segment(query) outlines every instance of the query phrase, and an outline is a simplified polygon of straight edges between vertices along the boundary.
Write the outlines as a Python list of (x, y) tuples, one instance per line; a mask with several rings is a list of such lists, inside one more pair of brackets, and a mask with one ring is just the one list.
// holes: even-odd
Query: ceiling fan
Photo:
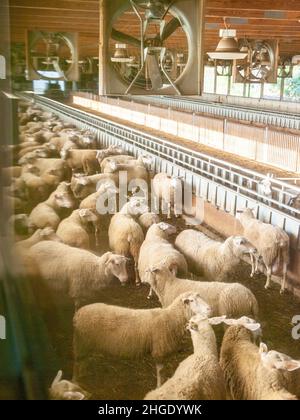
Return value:
[[(111, 60), (115, 63), (119, 63), (120, 68), (124, 62), (130, 63), (130, 56), (126, 52), (120, 53), (120, 45), (122, 45), (124, 51), (127, 46), (138, 48), (139, 52), (139, 57), (137, 61), (141, 64), (137, 69), (128, 76), (128, 72), (124, 72), (129, 83), (126, 93), (129, 93), (133, 86), (145, 86), (150, 90), (160, 90), (164, 85), (165, 81), (171, 85), (178, 95), (180, 92), (170, 74), (170, 58), (173, 54), (166, 45), (168, 40), (178, 28), (182, 27), (180, 17), (170, 11), (176, 0), (167, 1), (157, 0), (140, 1), (138, 0), (129, 0), (130, 5), (140, 23), (140, 38), (136, 38), (129, 34), (124, 33), (112, 28), (111, 34), (111, 38), (115, 41), (123, 44), (117, 44), (117, 48)], [(146, 79), (151, 80), (148, 84)], [(135, 68), (132, 66), (126, 66), (128, 67)]]

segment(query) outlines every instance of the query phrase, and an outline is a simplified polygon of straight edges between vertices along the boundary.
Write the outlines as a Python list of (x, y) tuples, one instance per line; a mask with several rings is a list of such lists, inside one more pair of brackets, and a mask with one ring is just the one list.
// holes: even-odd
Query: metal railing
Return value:
[[(273, 187), (273, 198), (266, 198), (259, 190), (259, 184), (266, 178), (261, 174), (196, 151), (169, 141), (99, 116), (44, 97), (34, 97), (37, 104), (47, 109), (51, 109), (62, 118), (69, 122), (75, 123), (78, 127), (91, 130), (97, 137), (100, 144), (104, 147), (114, 144), (120, 144), (127, 152), (136, 156), (142, 153), (148, 153), (154, 157), (153, 170), (157, 172), (163, 171), (172, 174), (184, 176), (187, 183), (193, 187), (194, 193), (216, 207), (235, 216), (238, 209), (248, 206), (256, 207), (258, 216), (263, 220), (284, 228), (293, 238), (297, 248), (300, 247), (300, 211), (292, 208), (287, 203), (290, 197), (300, 194), (300, 188), (279, 180), (272, 181)], [(26, 95), (27, 99), (33, 98)]]
[(216, 103), (200, 98), (156, 96), (132, 96), (130, 99), (137, 102), (156, 105), (157, 106), (164, 106), (188, 112), (210, 114), (219, 117), (251, 122), (261, 124), (277, 127), (291, 129), (300, 130), (300, 114), (296, 113), (286, 113), (269, 109), (263, 109), (251, 108), (251, 106)]

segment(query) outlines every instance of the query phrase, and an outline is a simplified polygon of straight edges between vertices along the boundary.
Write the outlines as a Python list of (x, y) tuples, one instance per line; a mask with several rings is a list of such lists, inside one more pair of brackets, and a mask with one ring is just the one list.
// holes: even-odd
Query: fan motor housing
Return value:
[[(176, 81), (176, 86), (182, 95), (200, 95), (202, 92), (203, 68), (203, 46), (204, 24), (204, 12), (205, 0), (178, 0), (173, 3), (170, 9), (170, 13), (179, 18), (187, 37), (188, 45), (188, 59), (185, 69)], [(132, 9), (131, 5), (129, 0), (100, 0), (100, 28), (99, 73), (99, 95), (124, 95), (128, 89), (128, 85), (117, 73), (111, 61), (109, 50), (109, 44), (113, 26), (116, 20), (125, 12)], [(174, 88), (170, 85), (161, 88), (148, 90), (133, 86), (129, 93), (135, 95), (164, 95), (171, 95), (175, 94)], [(145, 1), (139, 0), (135, 0), (136, 5)], [(130, 36), (130, 24), (126, 31)], [(166, 5), (171, 2), (165, 1)]]

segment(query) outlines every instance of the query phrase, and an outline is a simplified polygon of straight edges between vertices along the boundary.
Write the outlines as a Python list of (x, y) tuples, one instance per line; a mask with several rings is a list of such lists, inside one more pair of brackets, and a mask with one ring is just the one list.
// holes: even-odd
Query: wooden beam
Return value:
[(220, 9), (255, 10), (280, 11), (300, 11), (300, 4), (299, 0), (252, 0), (248, 1), (242, 0), (207, 0), (207, 7), (216, 9)]

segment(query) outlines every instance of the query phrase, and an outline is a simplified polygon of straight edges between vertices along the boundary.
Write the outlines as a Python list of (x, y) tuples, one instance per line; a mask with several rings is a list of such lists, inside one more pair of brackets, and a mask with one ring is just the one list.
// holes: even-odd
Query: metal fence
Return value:
[(89, 94), (76, 94), (73, 98), (75, 103), (102, 113), (127, 120), (133, 123), (201, 144), (215, 148), (219, 150), (254, 160), (260, 163), (271, 165), (292, 172), (300, 173), (300, 135), (290, 132), (266, 126), (258, 126), (221, 118), (212, 117), (179, 111), (169, 108), (164, 108), (133, 102), (129, 105), (128, 101)]

